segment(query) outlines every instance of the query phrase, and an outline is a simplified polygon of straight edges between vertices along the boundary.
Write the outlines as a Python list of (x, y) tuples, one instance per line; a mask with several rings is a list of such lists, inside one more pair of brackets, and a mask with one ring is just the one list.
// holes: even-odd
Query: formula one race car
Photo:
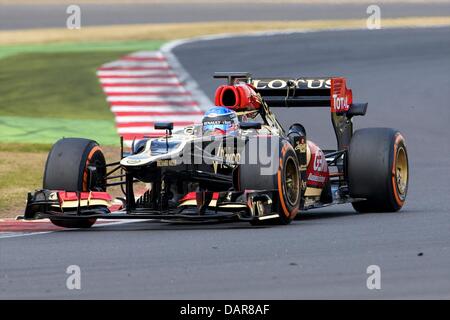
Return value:
[[(144, 138), (134, 142), (129, 153), (125, 153), (121, 138), (121, 161), (107, 164), (101, 149), (95, 141), (78, 138), (64, 138), (55, 143), (48, 155), (42, 189), (29, 194), (24, 219), (49, 218), (55, 225), (72, 228), (89, 227), (99, 218), (110, 219), (145, 219), (185, 221), (202, 221), (245, 220), (254, 225), (275, 223), (288, 225), (299, 212), (332, 204), (351, 203), (357, 212), (386, 212), (399, 210), (404, 204), (408, 188), (408, 158), (404, 138), (397, 130), (386, 128), (370, 128), (353, 131), (352, 118), (366, 114), (367, 103), (353, 103), (351, 90), (346, 87), (346, 80), (342, 78), (252, 79), (249, 73), (216, 73), (215, 78), (226, 78), (228, 83), (217, 88), (215, 99), (216, 110), (207, 113), (201, 123), (173, 132), (173, 123), (155, 123), (155, 129), (165, 130), (165, 135)], [(330, 107), (332, 122), (337, 140), (337, 150), (322, 150), (307, 138), (304, 126), (294, 122), (287, 130), (282, 127), (270, 109), (277, 107)], [(116, 210), (111, 210), (112, 197), (105, 191), (111, 186), (121, 186), (125, 196)], [(136, 183), (146, 186), (141, 192), (136, 192)]]

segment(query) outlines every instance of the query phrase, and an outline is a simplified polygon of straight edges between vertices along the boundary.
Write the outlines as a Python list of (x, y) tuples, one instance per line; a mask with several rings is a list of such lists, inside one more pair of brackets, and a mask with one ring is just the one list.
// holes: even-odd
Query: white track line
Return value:
[(126, 93), (139, 93), (143, 92), (154, 93), (179, 93), (186, 92), (186, 88), (179, 86), (150, 86), (146, 87), (134, 86), (119, 86), (115, 87), (104, 87), (103, 89), (105, 93), (123, 92)]
[(46, 234), (51, 233), (57, 231), (45, 231), (41, 232), (0, 232), (0, 239), (12, 238), (17, 237), (32, 236), (30, 235)]
[[(66, 229), (46, 231), (39, 231), (25, 232), (27, 231), (22, 232), (18, 231), (6, 232), (0, 232), (0, 239), (1, 239), (30, 236), (35, 235), (47, 234), (57, 232), (63, 231), (86, 230), (86, 231), (90, 229), (73, 228), (75, 229)], [(118, 220), (100, 219), (97, 221), (103, 223), (97, 223), (92, 226), (92, 228), (97, 228), (101, 227), (112, 226), (137, 222), (148, 221), (152, 221), (149, 219), (138, 219)], [(34, 222), (29, 222), (32, 223)]]
[(185, 96), (181, 95), (176, 96), (172, 95), (162, 96), (154, 96), (150, 95), (142, 96), (125, 95), (121, 96), (111, 96), (107, 97), (107, 101), (112, 102), (120, 102), (118, 101), (125, 102), (164, 102), (168, 104), (170, 104), (170, 102), (190, 102), (195, 101), (190, 96), (186, 95)]
[(169, 70), (99, 70), (98, 72), (97, 70), (97, 75), (102, 76), (130, 76), (128, 77), (137, 76), (156, 76), (160, 77), (160, 76), (164, 75), (168, 77), (173, 77), (173, 73)]
[[(154, 127), (148, 126), (147, 127), (143, 126), (144, 127), (128, 127), (118, 128), (117, 130), (119, 134), (146, 134), (157, 133), (161, 134), (161, 130), (155, 130)], [(185, 128), (187, 126), (174, 126), (174, 131), (181, 130)]]
[(164, 58), (164, 55), (159, 51), (137, 51), (127, 55), (126, 57), (133, 57), (150, 58)]
[(100, 82), (103, 84), (130, 84), (128, 83), (135, 84), (137, 83), (142, 84), (152, 84), (156, 83), (175, 84), (180, 84), (180, 81), (175, 77), (153, 77), (151, 78), (100, 78)]
[(190, 121), (195, 122), (201, 116), (197, 115), (166, 115), (162, 116), (161, 115), (157, 116), (120, 116), (116, 117), (116, 122), (119, 123), (142, 122), (151, 122), (170, 121), (174, 122), (174, 126), (175, 125), (177, 121)]
[(166, 106), (115, 106), (111, 107), (111, 111), (115, 113), (120, 112), (166, 112), (168, 109), (175, 112), (177, 111), (182, 112), (187, 110), (186, 106), (164, 105)]
[(164, 61), (155, 61), (147, 62), (139, 61), (135, 61), (117, 60), (119, 61), (110, 62), (103, 65), (102, 68), (119, 67), (127, 68), (132, 67), (130, 68), (137, 67), (141, 67), (145, 68), (152, 67), (169, 67), (168, 63)]

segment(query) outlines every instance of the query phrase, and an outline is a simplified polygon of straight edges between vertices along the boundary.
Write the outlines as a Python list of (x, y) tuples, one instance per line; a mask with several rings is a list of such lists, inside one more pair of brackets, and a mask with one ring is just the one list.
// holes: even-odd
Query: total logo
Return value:
[(345, 111), (347, 111), (349, 107), (347, 97), (338, 97), (338, 95), (337, 94), (333, 94), (333, 102), (334, 108), (336, 112)]

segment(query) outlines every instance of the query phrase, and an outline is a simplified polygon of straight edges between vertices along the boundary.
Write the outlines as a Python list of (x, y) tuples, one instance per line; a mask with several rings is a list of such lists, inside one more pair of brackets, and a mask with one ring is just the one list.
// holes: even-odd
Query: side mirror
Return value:
[(154, 128), (157, 130), (166, 130), (166, 134), (168, 135), (172, 135), (173, 126), (173, 122), (157, 122), (154, 124)]
[(245, 130), (254, 129), (261, 129), (262, 126), (260, 122), (242, 122), (239, 124), (240, 128), (241, 129)]
[(173, 126), (173, 122), (157, 122), (154, 124), (154, 128), (157, 130), (166, 130), (166, 152), (168, 152), (169, 146), (168, 141), (168, 137), (172, 135)]
[(154, 128), (157, 130), (173, 130), (173, 123), (171, 122), (157, 122), (154, 124)]

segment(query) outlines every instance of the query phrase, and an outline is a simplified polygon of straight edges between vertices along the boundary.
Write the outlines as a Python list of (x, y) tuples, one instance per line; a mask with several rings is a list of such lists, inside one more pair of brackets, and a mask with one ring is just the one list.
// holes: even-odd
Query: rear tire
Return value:
[(407, 150), (404, 139), (400, 132), (396, 130), (388, 128), (368, 128), (358, 130), (355, 132), (350, 143), (348, 155), (348, 171), (350, 196), (353, 198), (365, 198), (365, 200), (352, 203), (354, 209), (359, 212), (363, 213), (368, 212), (394, 212), (400, 210), (404, 204), (407, 195), (409, 174)]
[[(107, 191), (103, 177), (106, 175), (105, 160), (103, 153), (95, 141), (81, 138), (63, 138), (55, 143), (49, 153), (45, 167), (43, 183), (43, 188), (51, 190), (80, 191)], [(96, 221), (95, 217), (87, 219), (66, 220), (58, 219), (50, 219), (52, 223), (58, 226), (68, 228), (90, 228)], [(95, 181), (89, 181), (89, 177), (87, 168), (92, 165), (99, 166), (97, 175), (99, 178)]]
[[(271, 163), (276, 165), (274, 172), (271, 174), (261, 174), (262, 167), (260, 163), (265, 163), (258, 159), (257, 164), (251, 164), (247, 162), (240, 165), (239, 172), (239, 190), (276, 190), (277, 198), (272, 200), (276, 203), (276, 211), (279, 215), (279, 218), (261, 221), (252, 221), (251, 225), (265, 225), (274, 223), (285, 225), (290, 223), (295, 217), (299, 210), (301, 196), (300, 193), (300, 174), (298, 162), (296, 154), (290, 143), (277, 137), (267, 137), (268, 146), (273, 146), (274, 139), (277, 139), (279, 143), (277, 144), (279, 151), (271, 155)], [(258, 143), (255, 138), (255, 141), (249, 141), (247, 146), (252, 143)], [(262, 150), (262, 154), (267, 155), (266, 150)]]

